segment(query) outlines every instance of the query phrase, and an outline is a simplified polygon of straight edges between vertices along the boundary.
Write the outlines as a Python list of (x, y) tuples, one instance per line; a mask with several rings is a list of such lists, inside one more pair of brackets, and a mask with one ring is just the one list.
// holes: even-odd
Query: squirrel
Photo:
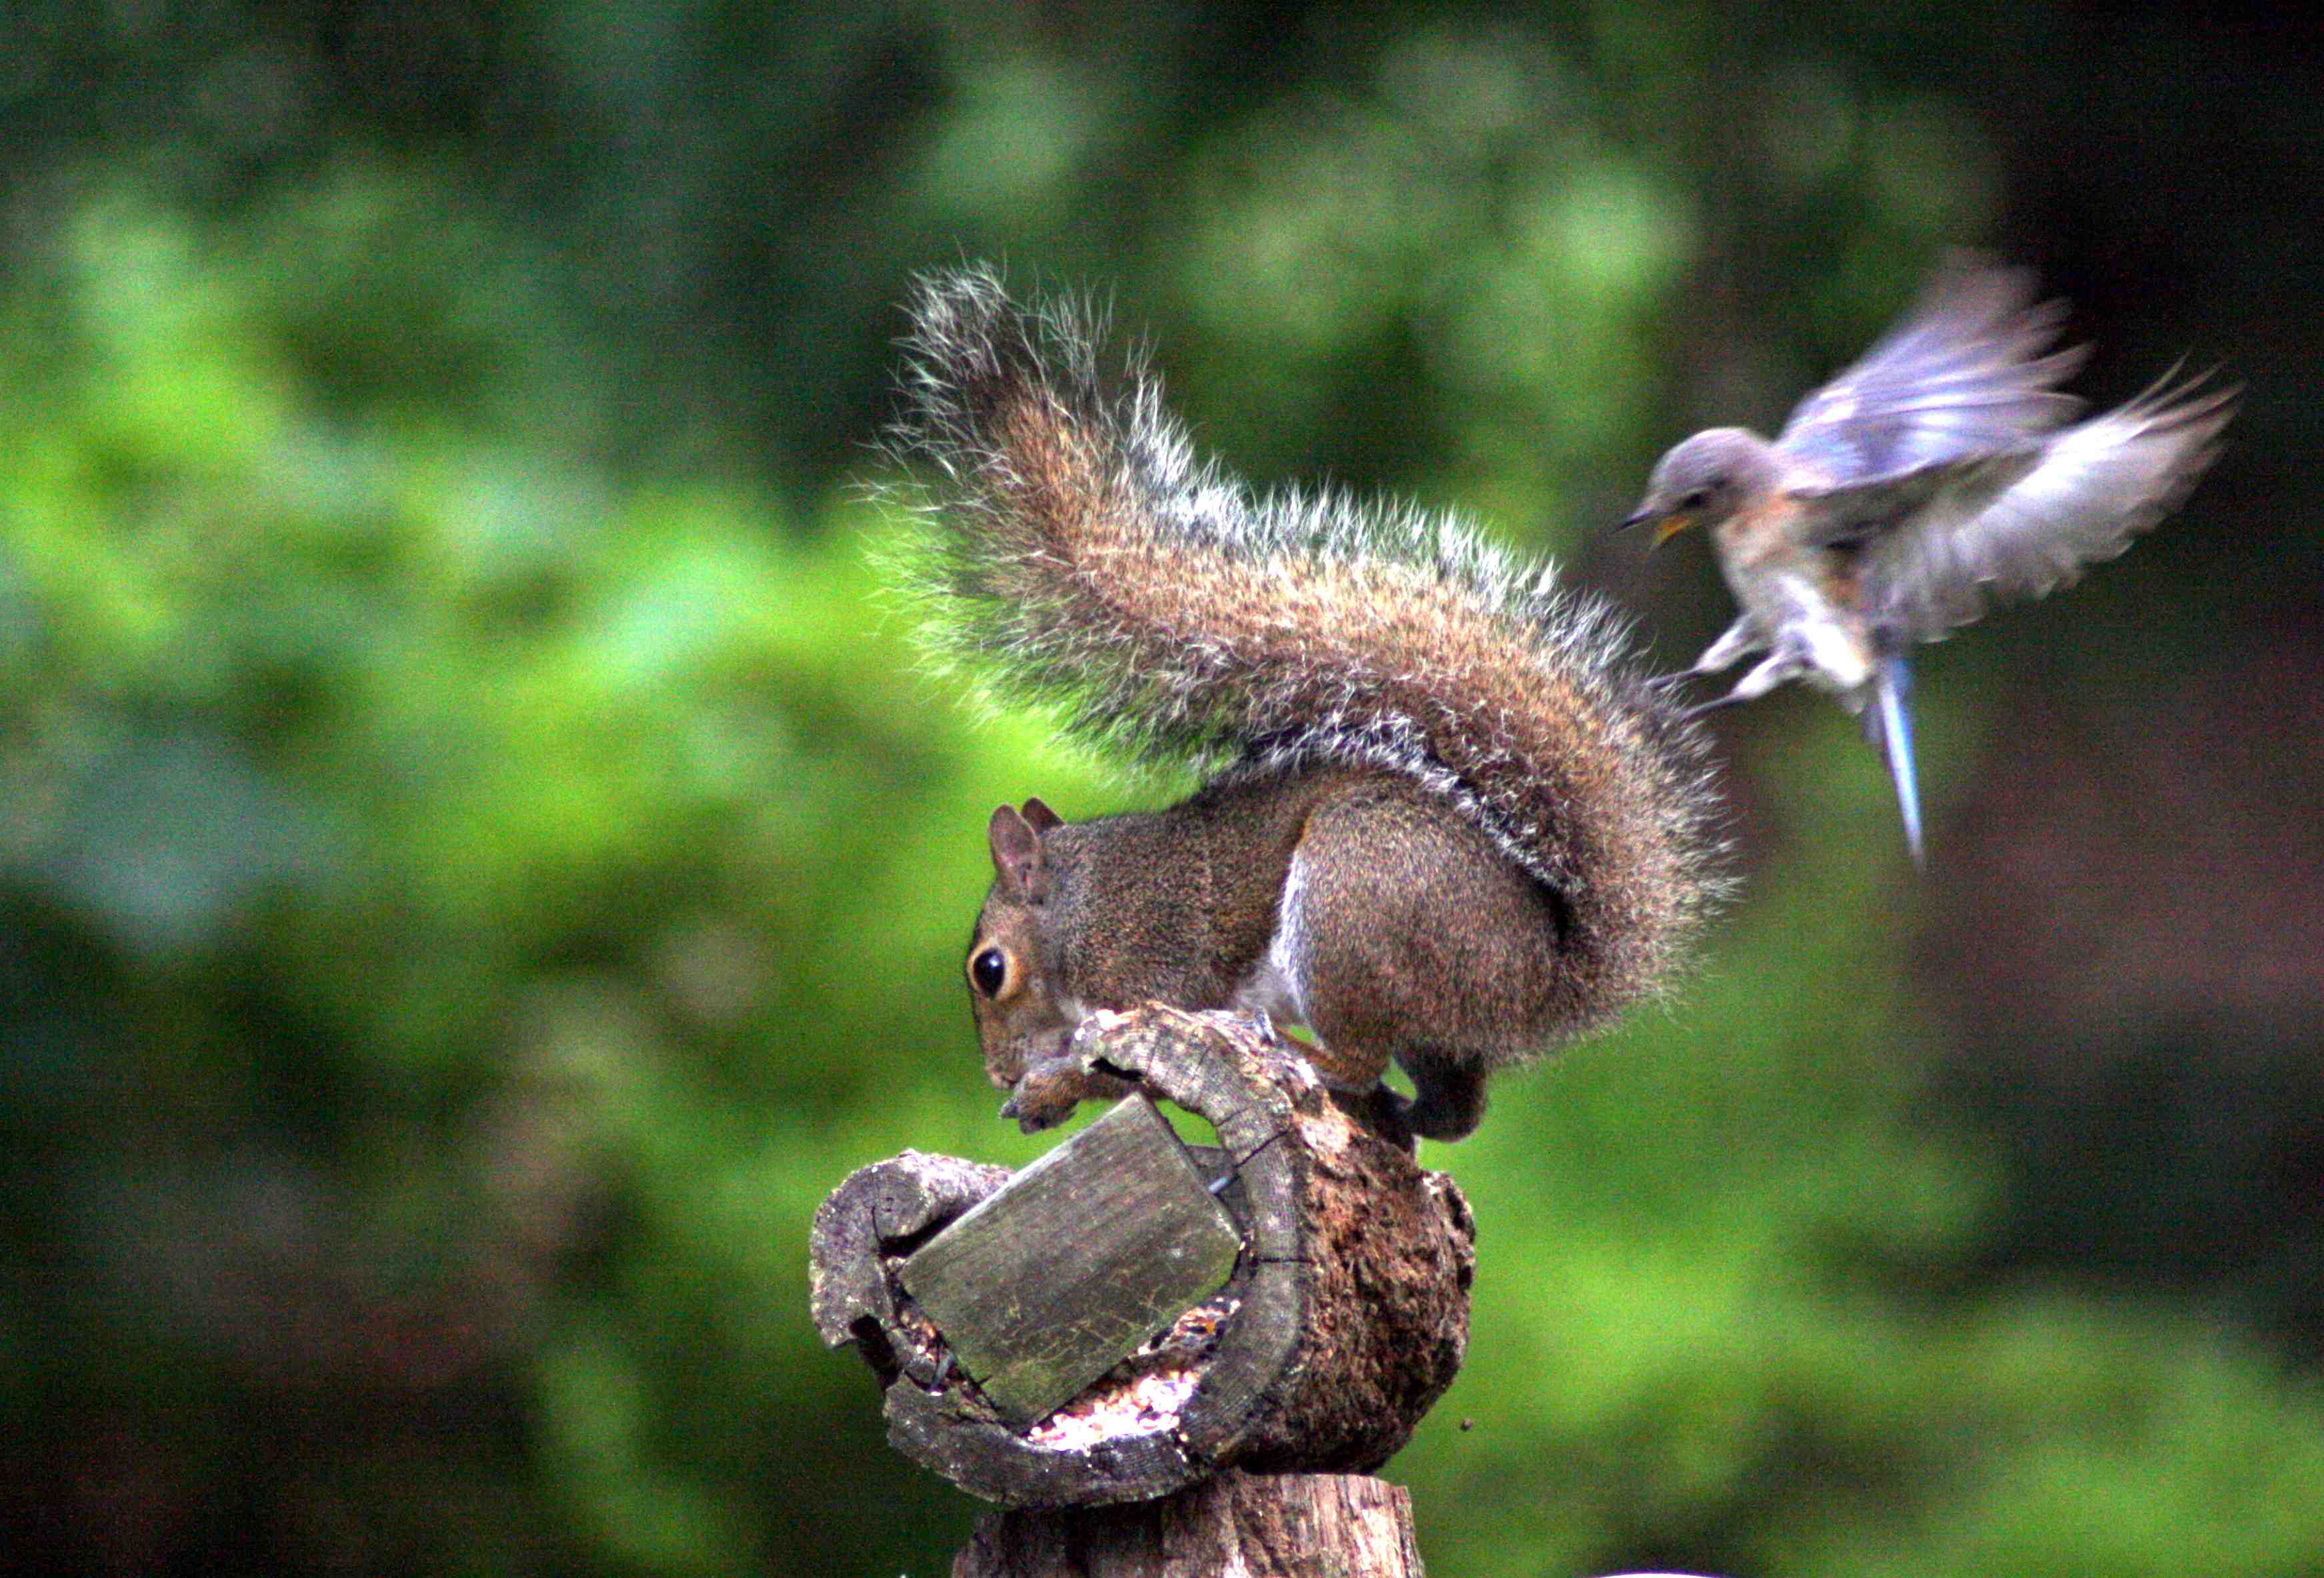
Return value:
[[(1067, 300), (1019, 308), (991, 269), (975, 267), (923, 280), (910, 310), (905, 415), (889, 437), (892, 457), (922, 468), (921, 534), (905, 573), (937, 650), (1012, 697), (1060, 704), (1065, 729), (1148, 761), (1191, 760), (1213, 773), (1194, 796), (1167, 809), (1067, 823), (1037, 798), (994, 810), (987, 832), (994, 872), (964, 968), (986, 1070), (1028, 1131), (1062, 1119), (1077, 1100), (1127, 1089), (1072, 1073), (1066, 1046), (1085, 1014), (1156, 1001), (1189, 1010), (1255, 1009), (1314, 1037), (1308, 1056), (1330, 1088), (1364, 1097), (1391, 1130), (1450, 1141), (1477, 1129), (1489, 1075), (1596, 1027), (1662, 986), (1722, 891), (1716, 807), (1701, 734), (1639, 668), (1623, 622), (1602, 601), (1560, 588), (1550, 568), (1516, 565), (1454, 519), (1322, 494), (1259, 497), (1195, 456), (1140, 354), (1104, 378), (1096, 313)], [(1391, 1060), (1412, 1080), (1408, 1100), (1381, 1085)]]

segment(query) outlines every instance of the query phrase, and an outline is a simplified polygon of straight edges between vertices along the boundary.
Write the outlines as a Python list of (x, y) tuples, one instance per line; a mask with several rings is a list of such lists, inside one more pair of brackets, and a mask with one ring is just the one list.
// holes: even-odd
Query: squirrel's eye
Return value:
[(1000, 947), (988, 947), (978, 952), (972, 957), (969, 969), (972, 983), (977, 991), (989, 999), (999, 997), (1009, 980), (1009, 962), (1007, 954)]

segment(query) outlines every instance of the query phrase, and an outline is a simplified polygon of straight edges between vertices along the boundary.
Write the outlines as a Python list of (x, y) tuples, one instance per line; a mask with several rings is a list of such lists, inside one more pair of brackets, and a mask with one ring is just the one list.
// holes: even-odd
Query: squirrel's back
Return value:
[(1021, 310), (991, 272), (971, 270), (927, 281), (914, 302), (908, 413), (896, 448), (936, 470), (922, 586), (937, 595), (932, 626), (942, 643), (1009, 691), (1062, 704), (1072, 729), (1142, 756), (1189, 757), (1214, 768), (1274, 771), (1337, 761), (1395, 771), (1442, 796), (1555, 895), (1573, 978), (1595, 1023), (1659, 984), (1716, 898), (1714, 809), (1699, 734), (1644, 681), (1619, 621), (1601, 602), (1558, 589), (1548, 568), (1517, 567), (1453, 520), (1315, 494), (1259, 499), (1194, 455), (1139, 365), (1118, 389), (1101, 378), (1093, 316), (1064, 303)]

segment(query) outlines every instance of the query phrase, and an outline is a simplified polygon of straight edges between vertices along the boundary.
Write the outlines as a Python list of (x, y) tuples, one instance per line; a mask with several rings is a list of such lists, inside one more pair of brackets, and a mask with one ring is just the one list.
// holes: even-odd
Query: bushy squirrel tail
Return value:
[(912, 306), (908, 415), (893, 438), (899, 457), (933, 467), (925, 554), (915, 578), (930, 597), (932, 637), (1007, 693), (1059, 704), (1071, 731), (1138, 755), (1267, 771), (1343, 761), (1397, 771), (1445, 797), (1559, 898), (1576, 979), (1601, 1020), (1659, 984), (1718, 896), (1714, 805), (1699, 733), (1644, 682), (1621, 622), (1602, 602), (1559, 589), (1549, 568), (1517, 567), (1452, 519), (1316, 494), (1260, 498), (1196, 457), (1138, 359), (1117, 385), (1100, 375), (1097, 315), (1068, 302), (1019, 309), (991, 271), (973, 269), (925, 281)]

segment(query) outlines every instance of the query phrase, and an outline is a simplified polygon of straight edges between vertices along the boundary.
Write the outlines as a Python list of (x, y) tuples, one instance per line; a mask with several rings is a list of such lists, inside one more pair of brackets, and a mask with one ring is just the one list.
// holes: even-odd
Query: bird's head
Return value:
[(1716, 525), (1776, 484), (1780, 468), (1771, 445), (1757, 435), (1740, 428), (1720, 428), (1699, 432), (1669, 450), (1654, 467), (1646, 494), (1637, 510), (1621, 523), (1622, 528), (1652, 525), (1655, 547), (1691, 525)]

